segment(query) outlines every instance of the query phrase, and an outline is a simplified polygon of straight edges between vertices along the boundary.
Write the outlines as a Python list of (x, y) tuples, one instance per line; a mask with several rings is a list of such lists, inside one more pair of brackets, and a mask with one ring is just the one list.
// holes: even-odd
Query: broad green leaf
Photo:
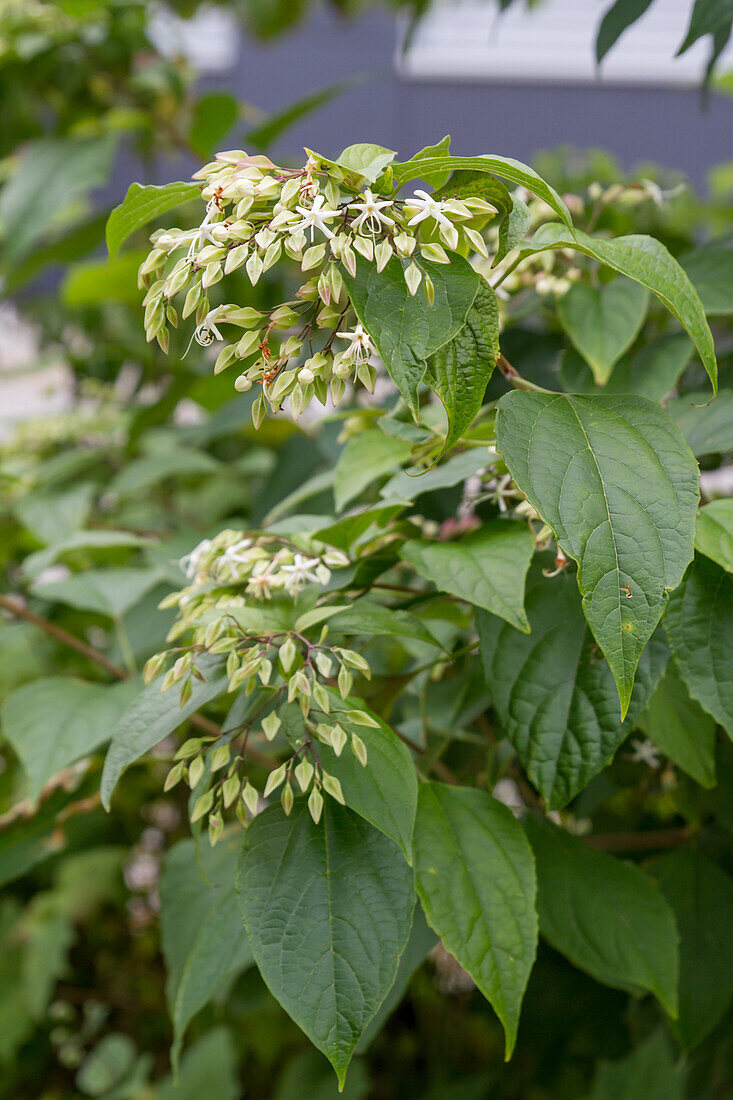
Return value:
[(618, 686), (622, 719), (628, 708), (638, 661), (665, 608), (669, 592), (678, 586), (692, 556), (695, 517), (699, 495), (697, 466), (673, 420), (658, 406), (638, 396), (568, 396), (513, 391), (502, 397), (497, 408), (497, 444), (517, 485), (552, 529), (564, 553), (578, 563), (577, 577), (585, 614), (595, 638), (606, 657)]
[(373, 1040), (380, 1032), (389, 1018), (403, 998), (412, 976), (438, 942), (435, 934), (427, 923), (421, 906), (418, 901), (415, 906), (414, 917), (409, 939), (401, 958), (395, 982), (376, 1015), (368, 1025), (356, 1049), (357, 1054), (365, 1052)]
[(336, 163), (358, 172), (369, 182), (373, 183), (384, 170), (395, 158), (397, 152), (373, 143), (357, 143), (349, 146), (339, 154)]
[(677, 56), (683, 54), (700, 38), (706, 35), (716, 35), (733, 17), (733, 0), (695, 0), (687, 32), (677, 52)]
[(496, 295), (489, 285), (481, 280), (473, 303), (467, 314), (465, 325), (456, 336), (436, 352), (429, 361), (425, 381), (441, 400), (447, 414), (448, 429), (443, 450), (449, 450), (471, 426), (483, 402), (485, 391), (499, 356), (499, 316)]
[(426, 373), (428, 359), (459, 333), (475, 298), (482, 279), (461, 256), (453, 255), (450, 264), (437, 264), (421, 259), (421, 267), (431, 278), (435, 291), (433, 304), (429, 305), (421, 288), (413, 297), (405, 284), (403, 263), (394, 256), (380, 274), (374, 265), (359, 259), (355, 276), (343, 273), (352, 304), (359, 320), (370, 335), (389, 373), (398, 387), (411, 413), (416, 417), (418, 408), (418, 388)]
[(372, 528), (382, 529), (403, 510), (401, 503), (389, 504), (364, 508), (325, 527), (318, 527), (313, 533), (314, 537), (329, 545), (347, 551), (369, 533)]
[(725, 388), (712, 402), (706, 392), (696, 392), (671, 400), (668, 405), (668, 411), (679, 426), (694, 454), (698, 457), (733, 450), (733, 391)]
[(427, 173), (433, 174), (448, 171), (461, 171), (486, 172), (517, 185), (525, 187), (547, 203), (568, 227), (572, 228), (572, 220), (568, 208), (558, 193), (530, 167), (514, 159), (488, 155), (470, 157), (439, 156), (435, 157), (419, 156), (409, 161), (394, 165), (394, 178), (396, 189), (415, 178), (428, 179)]
[(657, 747), (674, 763), (704, 787), (713, 787), (715, 783), (715, 722), (690, 695), (672, 658), (668, 664), (665, 674), (653, 694), (645, 710), (639, 717), (636, 724)]
[(13, 267), (34, 245), (55, 234), (70, 220), (77, 220), (81, 204), (86, 196), (106, 183), (111, 169), (116, 140), (114, 134), (91, 138), (43, 137), (25, 143), (12, 173), (0, 192), (0, 233), (3, 239), (0, 248), (4, 262)]
[(387, 435), (376, 427), (351, 438), (346, 444), (340, 454), (334, 473), (334, 494), (337, 511), (341, 510), (375, 480), (401, 466), (409, 457), (411, 449), (409, 444), (404, 441)]
[(540, 933), (553, 947), (601, 983), (633, 992), (648, 991), (655, 995), (670, 1016), (677, 1015), (678, 937), (672, 910), (652, 880), (638, 867), (592, 848), (585, 840), (575, 837), (537, 816), (529, 814), (523, 821), (536, 858)]
[[(450, 158), (450, 145), (451, 139), (450, 135), (446, 135), (438, 143), (426, 146), (411, 158), (411, 162), (419, 160), (437, 160), (442, 161)], [(430, 186), (436, 189), (442, 187), (450, 176), (452, 169), (442, 169), (422, 171), (420, 175)]]
[(498, 264), (509, 252), (520, 245), (531, 225), (532, 215), (528, 205), (515, 194), (512, 198), (512, 209), (502, 220), (499, 226), (499, 234), (498, 249), (494, 261), (494, 265)]
[[(165, 1078), (156, 1090), (155, 1100), (200, 1100), (205, 1096), (218, 1100), (240, 1100), (242, 1094), (238, 1068), (238, 1055), (229, 1032), (223, 1027), (214, 1027), (206, 1032), (186, 1051), (176, 1074)], [(149, 1090), (145, 1089), (132, 1095), (142, 1095)]]
[(206, 839), (179, 841), (165, 856), (160, 883), (161, 913), (161, 944), (167, 972), (166, 995), (174, 1030), (172, 1061), (176, 1067), (187, 1026), (195, 1014), (254, 960), (241, 921), (235, 890), (235, 880), (240, 844), (239, 833), (233, 837), (225, 837), (212, 849)]
[(695, 248), (679, 257), (679, 262), (696, 288), (707, 314), (714, 316), (729, 316), (733, 311), (733, 248), (729, 241), (712, 241)]
[(675, 1066), (670, 1040), (664, 1029), (660, 1027), (625, 1058), (617, 1061), (600, 1061), (593, 1088), (588, 1100), (671, 1100), (683, 1100), (686, 1095), (684, 1084), (684, 1065)]
[(387, 501), (394, 499), (408, 503), (427, 493), (457, 485), (486, 468), (489, 458), (486, 448), (476, 447), (452, 456), (422, 473), (415, 467), (396, 474), (380, 489), (380, 495)]
[(733, 878), (697, 850), (685, 849), (664, 856), (651, 864), (650, 871), (673, 910), (680, 936), (679, 1015), (674, 1028), (684, 1047), (690, 1049), (698, 1045), (722, 1018), (733, 998)]
[(674, 387), (680, 375), (689, 362), (693, 348), (687, 336), (681, 332), (673, 335), (658, 337), (633, 354), (627, 354), (618, 361), (606, 383), (601, 388), (596, 384), (590, 367), (574, 349), (567, 350), (563, 355), (560, 368), (560, 374), (564, 389), (573, 393), (636, 394), (659, 403)]
[(344, 701), (335, 692), (330, 691), (331, 713), (335, 722), (343, 711), (356, 708), (364, 710), (379, 723), (378, 727), (360, 727), (358, 732), (367, 749), (367, 766), (363, 768), (347, 745), (338, 758), (328, 746), (319, 743), (317, 753), (325, 771), (339, 778), (346, 804), (353, 810), (400, 846), (408, 863), (412, 864), (412, 838), (417, 801), (417, 781), (414, 762), (409, 749), (383, 720), (360, 700), (350, 698)]
[(597, 287), (584, 283), (577, 283), (558, 301), (557, 310), (558, 318), (573, 344), (591, 367), (595, 381), (601, 386), (607, 382), (616, 363), (633, 342), (641, 329), (648, 308), (649, 293), (644, 287), (623, 277)]
[(49, 780), (69, 765), (91, 753), (108, 740), (113, 729), (139, 688), (133, 681), (110, 685), (95, 684), (60, 676), (35, 680), (15, 690), (4, 701), (0, 712), (4, 736), (9, 741), (22, 763), (29, 780), (29, 796), (34, 800)]
[(624, 32), (644, 14), (651, 4), (653, 0), (616, 0), (605, 13), (599, 26), (595, 43), (596, 59), (599, 64)]
[(578, 250), (644, 286), (654, 293), (686, 330), (695, 344), (713, 386), (713, 392), (717, 393), (717, 365), (713, 340), (701, 300), (686, 273), (661, 242), (649, 236), (636, 234), (609, 239), (592, 237), (579, 230), (568, 231), (564, 226), (549, 223), (540, 227), (533, 240), (519, 255), (528, 256), (547, 249), (568, 248)]
[(96, 486), (86, 481), (66, 491), (46, 492), (33, 492), (23, 496), (14, 505), (14, 512), (20, 523), (43, 543), (48, 544), (60, 541), (70, 536), (88, 521)]
[(339, 611), (329, 622), (329, 631), (357, 635), (377, 635), (414, 637), (433, 645), (439, 644), (417, 616), (407, 611), (387, 607), (368, 597), (360, 597), (348, 609)]
[(443, 542), (418, 539), (406, 541), (400, 549), (400, 556), (411, 564), (420, 576), (436, 584), (438, 589), (459, 597), (504, 619), (518, 630), (526, 632), (529, 628), (524, 608), (525, 577), (534, 551), (534, 542), (529, 528), (524, 524), (511, 521), (496, 520), (485, 522), (480, 529), (452, 542)]
[(221, 471), (223, 467), (216, 459), (204, 452), (182, 447), (157, 453), (146, 454), (126, 464), (112, 480), (109, 487), (110, 491), (122, 496), (130, 496), (141, 492), (169, 478), (182, 477), (193, 477)]
[(486, 682), (503, 730), (516, 750), (529, 777), (552, 810), (566, 805), (611, 759), (633, 727), (635, 718), (647, 703), (663, 671), (668, 654), (663, 636), (655, 635), (642, 654), (626, 721), (620, 722), (617, 691), (609, 665), (601, 659), (583, 614), (575, 576), (570, 571), (553, 578), (543, 577), (542, 568), (549, 556), (532, 567), (527, 585), (526, 608), (531, 633), (521, 635), (500, 620), (482, 611), (477, 617)]
[(140, 308), (141, 294), (137, 284), (137, 274), (139, 266), (147, 256), (147, 252), (137, 250), (111, 260), (87, 260), (73, 265), (67, 272), (61, 285), (60, 292), (61, 301), (71, 309), (102, 305), (108, 302), (118, 302)]
[(144, 689), (124, 713), (115, 727), (111, 729), (111, 744), (105, 760), (101, 781), (101, 796), (104, 809), (109, 809), (113, 791), (120, 777), (127, 767), (182, 724), (187, 718), (206, 703), (227, 691), (228, 678), (220, 674), (221, 660), (204, 655), (196, 664), (206, 679), (202, 682), (194, 677), (191, 697), (183, 708), (179, 704), (179, 692), (174, 688), (164, 693), (160, 691), (161, 677), (157, 678)]
[(193, 105), (192, 115), (188, 138), (190, 145), (196, 154), (203, 159), (209, 159), (221, 141), (231, 129), (239, 117), (240, 107), (238, 100), (227, 92), (211, 91), (200, 96)]
[(671, 648), (681, 677), (688, 687), (690, 694), (733, 738), (733, 615), (729, 612), (733, 604), (733, 576), (707, 557), (697, 556), (683, 584), (672, 596), (664, 621)]
[(150, 545), (150, 539), (128, 532), (103, 529), (93, 529), (74, 532), (41, 550), (29, 555), (23, 563), (23, 570), (26, 576), (32, 580), (38, 577), (50, 565), (66, 554), (78, 551), (104, 550), (121, 547), (138, 548)]
[(33, 587), (34, 594), (45, 600), (64, 603), (74, 607), (106, 615), (116, 619), (121, 618), (161, 581), (161, 572), (156, 568), (106, 568), (86, 571), (72, 575), (63, 580), (40, 584), (36, 583)]
[(733, 498), (714, 500), (702, 508), (698, 514), (695, 537), (695, 547), (697, 551), (716, 562), (728, 572), (733, 574)]
[(505, 1055), (508, 1061), (515, 1044), (521, 1004), (536, 952), (537, 932), (534, 860), (521, 826), (508, 808), (480, 790), (427, 782), (420, 787), (414, 842), (417, 890), (428, 921), (449, 951), (470, 975), (495, 1010), (505, 1029)]
[(395, 981), (399, 961), (409, 936), (414, 906), (412, 875), (396, 845), (365, 821), (328, 797), (320, 824), (313, 823), (304, 800), (298, 799), (289, 818), (277, 805), (256, 816), (246, 833), (236, 882), (242, 915), (257, 966), (272, 994), (334, 1067), (342, 1087), (354, 1047)]
[(180, 181), (162, 186), (131, 184), (123, 201), (111, 213), (106, 226), (106, 241), (110, 258), (114, 259), (125, 241), (131, 234), (159, 216), (189, 201), (200, 198), (200, 184)]

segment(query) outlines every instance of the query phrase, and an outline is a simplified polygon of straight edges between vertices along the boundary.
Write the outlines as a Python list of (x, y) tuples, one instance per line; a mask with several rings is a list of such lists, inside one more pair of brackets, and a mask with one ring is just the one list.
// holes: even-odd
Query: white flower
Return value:
[(418, 208), (418, 213), (408, 222), (409, 226), (416, 225), (428, 218), (433, 218), (438, 224), (448, 228), (453, 228), (451, 221), (443, 212), (444, 204), (441, 200), (436, 200), (424, 190), (417, 190), (413, 199), (405, 204), (411, 208)]
[(652, 741), (647, 739), (643, 740), (635, 740), (631, 742), (631, 747), (632, 751), (628, 757), (632, 762), (643, 763), (654, 769), (658, 769), (661, 763), (660, 758), (659, 751)]
[(352, 224), (354, 229), (360, 230), (365, 224), (372, 233), (380, 229), (382, 225), (391, 226), (395, 224), (393, 219), (383, 213), (384, 209), (393, 205), (389, 199), (377, 200), (369, 188), (364, 193), (364, 201), (360, 203), (351, 203), (349, 209), (360, 211), (359, 215), (354, 220)]
[(302, 215), (302, 220), (293, 227), (293, 232), (303, 231), (310, 228), (311, 232), (311, 243), (314, 239), (314, 230), (319, 229), (327, 238), (332, 238), (334, 234), (325, 223), (339, 216), (340, 211), (322, 207), (325, 200), (323, 195), (317, 195), (310, 208), (300, 206), (296, 207), (297, 212)]
[(344, 353), (344, 358), (350, 358), (359, 363), (366, 362), (373, 351), (373, 347), (371, 339), (369, 335), (359, 322), (353, 331), (338, 331), (336, 335), (350, 342), (350, 346)]
[(188, 579), (193, 578), (199, 570), (200, 562), (203, 557), (210, 549), (212, 545), (212, 541), (208, 539), (204, 539), (190, 552), (179, 560), (179, 565)]
[(270, 599), (271, 589), (280, 587), (283, 582), (274, 570), (273, 563), (268, 561), (256, 563), (246, 587), (246, 592), (260, 599)]
[(221, 320), (222, 316), (220, 307), (216, 307), (208, 312), (201, 324), (196, 327), (194, 336), (197, 343), (204, 347), (210, 346), (215, 340), (222, 342), (223, 338), (217, 326), (216, 321)]
[(320, 564), (320, 558), (308, 558), (301, 554), (296, 553), (292, 564), (281, 566), (281, 572), (289, 575), (284, 586), (291, 595), (309, 581), (316, 583), (321, 583), (320, 576), (314, 571)]
[(252, 543), (251, 539), (243, 539), (226, 549), (220, 560), (222, 565), (228, 565), (245, 564), (249, 563), (250, 559), (245, 552), (250, 549)]

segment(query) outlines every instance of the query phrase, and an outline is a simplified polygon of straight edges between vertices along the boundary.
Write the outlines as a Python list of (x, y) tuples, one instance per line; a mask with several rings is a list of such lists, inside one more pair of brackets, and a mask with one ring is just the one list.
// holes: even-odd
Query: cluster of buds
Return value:
[[(149, 683), (175, 658), (162, 680), (162, 691), (178, 686), (182, 706), (191, 698), (193, 677), (203, 677), (195, 661), (204, 653), (225, 657), (230, 692), (241, 690), (250, 701), (247, 720), (221, 734), (191, 738), (179, 749), (166, 782), (166, 791), (184, 779), (193, 791), (206, 779), (193, 807), (192, 822), (207, 816), (212, 843), (221, 835), (225, 814), (231, 809), (244, 824), (278, 788), (284, 810), (289, 813), (297, 790), (309, 794), (308, 806), (316, 823), (321, 817), (324, 793), (343, 801), (339, 780), (323, 768), (317, 745), (327, 745), (338, 758), (347, 746), (364, 767), (367, 762), (367, 748), (358, 730), (380, 724), (350, 698), (356, 674), (371, 678), (369, 662), (354, 650), (328, 642), (328, 625), (315, 609), (305, 613), (291, 628), (280, 625), (276, 608), (270, 621), (265, 615), (284, 593), (291, 605), (308, 585), (327, 585), (332, 569), (348, 565), (348, 558), (338, 550), (327, 548), (317, 555), (309, 545), (302, 549), (275, 536), (246, 537), (244, 533), (229, 530), (199, 544), (181, 563), (193, 583), (163, 600), (163, 606), (178, 606), (180, 615), (169, 636), (169, 642), (189, 634), (191, 643), (156, 655), (145, 665), (144, 678)], [(271, 772), (262, 793), (248, 777), (246, 749), (252, 734), (270, 741), (283, 734), (293, 751), (291, 756)], [(317, 627), (317, 637), (308, 636)]]
[[(368, 187), (365, 178), (311, 152), (303, 169), (278, 168), (269, 158), (236, 151), (220, 154), (194, 176), (203, 181), (204, 218), (198, 229), (157, 231), (151, 239), (154, 247), (140, 269), (140, 286), (148, 289), (144, 300), (146, 337), (168, 348), (169, 327), (179, 324), (174, 299), (185, 294), (181, 317), (196, 316), (194, 338), (202, 345), (221, 344), (214, 368), (217, 372), (237, 364), (236, 388), (242, 392), (261, 385), (252, 413), (255, 426), (261, 422), (268, 406), (278, 412), (287, 398), (290, 414), (297, 416), (311, 400), (339, 402), (350, 380), (373, 390), (376, 374), (371, 362), (375, 348), (352, 307), (344, 276), (356, 276), (358, 262), (373, 264), (380, 273), (394, 256), (400, 261), (408, 291), (414, 296), (420, 289), (432, 303), (435, 288), (421, 262), (450, 263), (449, 252), (470, 250), (488, 256), (481, 229), (496, 210), (480, 197), (438, 199), (420, 189), (407, 198), (395, 197), (388, 173)], [(233, 303), (212, 304), (210, 291), (241, 267), (252, 285), (283, 256), (296, 263), (306, 277), (292, 300), (266, 313)], [(236, 339), (222, 333), (223, 325), (241, 330)]]

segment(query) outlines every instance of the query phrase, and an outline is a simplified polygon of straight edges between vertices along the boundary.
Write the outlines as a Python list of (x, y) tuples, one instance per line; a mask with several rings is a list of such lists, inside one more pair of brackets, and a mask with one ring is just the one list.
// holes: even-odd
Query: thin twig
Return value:
[(643, 851), (678, 847), (690, 840), (695, 833), (695, 828), (691, 826), (685, 826), (677, 828), (664, 830), (652, 830), (629, 833), (614, 833), (589, 835), (583, 838), (590, 845), (603, 851)]

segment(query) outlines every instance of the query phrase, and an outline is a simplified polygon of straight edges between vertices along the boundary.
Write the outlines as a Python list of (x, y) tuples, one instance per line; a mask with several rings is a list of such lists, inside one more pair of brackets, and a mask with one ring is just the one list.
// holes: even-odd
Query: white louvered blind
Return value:
[[(404, 77), (419, 79), (526, 81), (532, 79), (564, 83), (596, 81), (595, 38), (602, 17), (612, 0), (545, 0), (532, 10), (516, 1), (503, 15), (494, 0), (434, 0), (434, 6), (418, 25), (408, 50), (403, 53), (401, 37), (396, 51), (396, 67)], [(709, 41), (699, 41), (680, 58), (673, 57), (685, 34), (690, 16), (691, 0), (655, 0), (645, 14), (627, 30), (607, 56), (601, 69), (601, 79), (607, 82), (661, 85), (687, 85), (698, 81), (704, 70), (710, 49)], [(733, 65), (733, 47), (730, 43), (720, 61), (721, 70)]]

